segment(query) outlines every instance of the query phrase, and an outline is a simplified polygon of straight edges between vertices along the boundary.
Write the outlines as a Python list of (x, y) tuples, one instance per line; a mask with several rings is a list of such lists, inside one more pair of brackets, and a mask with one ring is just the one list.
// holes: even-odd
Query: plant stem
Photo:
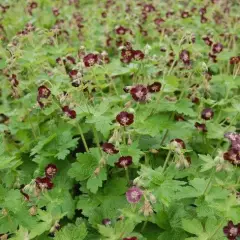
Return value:
[(171, 151), (170, 149), (165, 160), (163, 167), (163, 172), (164, 172), (166, 168), (171, 155)]
[(140, 231), (141, 232), (143, 232), (147, 225), (148, 221), (144, 221), (143, 225)]
[(208, 183), (203, 193), (203, 195), (205, 195), (210, 185), (215, 172), (215, 168), (214, 168), (211, 173)]
[(84, 145), (86, 152), (89, 152), (89, 150), (88, 146), (86, 142), (86, 140), (83, 133), (81, 126), (77, 123), (77, 127), (79, 131), (80, 135)]

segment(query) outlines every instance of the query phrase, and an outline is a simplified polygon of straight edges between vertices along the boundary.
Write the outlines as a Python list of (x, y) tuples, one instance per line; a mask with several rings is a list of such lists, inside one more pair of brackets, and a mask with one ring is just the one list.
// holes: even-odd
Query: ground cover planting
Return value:
[(27, 0), (1, 0), (0, 5), (0, 204), (0, 240), (154, 240), (240, 240), (240, 39), (240, 3), (236, 0), (184, 0), (180, 1), (138, 0)]

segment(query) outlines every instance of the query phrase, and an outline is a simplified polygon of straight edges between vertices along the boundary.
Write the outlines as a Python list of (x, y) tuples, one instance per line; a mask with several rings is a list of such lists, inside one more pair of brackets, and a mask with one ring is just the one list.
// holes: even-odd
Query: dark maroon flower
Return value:
[(0, 116), (0, 124), (2, 124), (6, 123), (9, 119), (10, 118), (5, 115), (6, 114), (1, 113)]
[(143, 85), (140, 84), (132, 87), (131, 86), (130, 94), (131, 94), (133, 99), (138, 102), (145, 102), (147, 100), (148, 96), (148, 91), (147, 87), (146, 87)]
[(46, 86), (43, 85), (39, 87), (38, 90), (38, 97), (41, 98), (48, 98), (50, 96), (51, 92)]
[(76, 79), (77, 78), (78, 70), (71, 70), (69, 73), (70, 78), (72, 79)]
[(151, 4), (145, 4), (143, 7), (143, 12), (148, 13), (152, 12), (156, 10), (154, 6)]
[(191, 16), (190, 15), (188, 11), (183, 11), (181, 14), (182, 19), (183, 18), (187, 18)]
[(156, 82), (152, 83), (153, 84), (147, 86), (149, 92), (152, 93), (159, 92), (161, 88), (161, 83), (159, 82)]
[(67, 56), (66, 59), (70, 64), (76, 64), (75, 58), (71, 56)]
[(186, 50), (182, 50), (179, 56), (179, 57), (183, 62), (185, 64), (190, 64), (190, 52)]
[(181, 139), (175, 138), (177, 139), (173, 139), (169, 142), (176, 144), (176, 146), (180, 146), (178, 147), (185, 149), (186, 146), (185, 145), (184, 141)]
[(229, 62), (231, 63), (229, 64), (233, 64), (231, 65), (236, 64), (240, 63), (240, 56), (236, 56), (238, 57), (231, 57)]
[(193, 103), (198, 104), (200, 101), (200, 99), (194, 95), (189, 94), (188, 97), (192, 102)]
[(208, 20), (203, 14), (201, 17), (201, 23), (206, 23)]
[(206, 14), (207, 10), (206, 7), (202, 7), (204, 8), (200, 8), (199, 11), (200, 15), (202, 15)]
[(236, 166), (240, 166), (240, 151), (235, 149), (230, 149), (230, 151), (229, 149), (227, 153), (226, 151), (223, 155), (224, 160), (226, 160), (230, 162), (232, 164)]
[(136, 60), (140, 60), (144, 59), (144, 55), (145, 56), (143, 52), (140, 50), (133, 50), (133, 58)]
[(122, 26), (120, 26), (115, 29), (116, 34), (121, 35), (125, 35), (128, 30), (128, 29)]
[(166, 21), (163, 20), (165, 19), (160, 18), (156, 18), (154, 21), (154, 23), (158, 26), (159, 26)]
[(123, 240), (138, 240), (138, 238), (136, 237), (131, 237), (127, 238), (123, 238)]
[(214, 114), (213, 110), (211, 108), (207, 108), (203, 110), (201, 114), (202, 119), (209, 120), (213, 118)]
[(16, 74), (12, 74), (10, 78), (9, 79), (10, 82), (13, 87), (17, 87), (19, 84), (19, 80), (18, 82)]
[(30, 8), (34, 9), (38, 7), (38, 3), (33, 1), (32, 3), (31, 1)]
[(130, 156), (123, 156), (119, 158), (118, 162), (115, 163), (116, 166), (120, 168), (125, 168), (132, 164), (132, 157)]
[(94, 65), (98, 62), (98, 56), (97, 54), (93, 54), (91, 53), (87, 55), (83, 58), (83, 61), (86, 67), (90, 67)]
[(185, 119), (183, 115), (178, 115), (178, 114), (174, 116), (174, 119), (177, 121), (185, 121)]
[(76, 112), (73, 110), (68, 107), (70, 106), (64, 106), (62, 109), (63, 111), (69, 118), (74, 119), (76, 118)]
[(54, 16), (58, 16), (60, 13), (59, 14), (59, 9), (55, 7), (52, 9), (52, 11), (54, 15)]
[(214, 54), (220, 53), (223, 49), (223, 45), (220, 43), (216, 43), (212, 45), (212, 50)]
[(240, 134), (231, 132), (227, 132), (229, 133), (224, 134), (224, 137), (228, 138), (231, 142), (231, 147), (232, 149), (240, 152)]
[(140, 201), (143, 194), (142, 190), (139, 188), (134, 186), (130, 188), (129, 188), (127, 192), (126, 193), (126, 197), (128, 202), (131, 203), (138, 203)]
[(132, 50), (132, 44), (129, 42), (125, 42), (124, 45), (125, 49), (128, 50)]
[(168, 11), (166, 14), (167, 19), (168, 18), (174, 15), (174, 12), (172, 11)]
[(203, 132), (207, 132), (206, 124), (203, 123), (203, 124), (196, 122), (194, 126), (200, 131)]
[(48, 190), (52, 189), (54, 185), (48, 177), (42, 177), (44, 178), (38, 177), (37, 177), (35, 181), (38, 188), (41, 189), (48, 189)]
[(45, 168), (45, 176), (49, 178), (53, 178), (56, 174), (58, 170), (55, 164), (48, 164)]
[(132, 58), (133, 60), (134, 55), (134, 51), (131, 49), (122, 49), (121, 54), (121, 58), (122, 56), (121, 60), (122, 62), (127, 63), (131, 62)]
[(115, 149), (115, 146), (111, 143), (104, 143), (102, 146), (103, 151), (111, 155), (113, 154), (117, 154), (119, 151)]
[(216, 63), (217, 61), (217, 56), (215, 54), (209, 53), (209, 57), (213, 60), (212, 61)]
[(211, 37), (206, 36), (202, 38), (206, 45), (211, 46), (212, 46), (213, 42), (210, 38)]
[(123, 111), (124, 112), (120, 112), (116, 117), (117, 122), (121, 125), (123, 126), (127, 126), (132, 124), (134, 121), (134, 115), (131, 113), (130, 113)]
[(227, 227), (226, 225), (223, 229), (224, 234), (226, 235), (229, 240), (237, 240), (237, 236), (238, 238), (240, 235), (240, 223), (239, 223), (236, 225), (234, 225), (232, 221), (229, 221)]
[(107, 218), (105, 219), (103, 219), (102, 222), (103, 225), (107, 226), (111, 225), (111, 220)]

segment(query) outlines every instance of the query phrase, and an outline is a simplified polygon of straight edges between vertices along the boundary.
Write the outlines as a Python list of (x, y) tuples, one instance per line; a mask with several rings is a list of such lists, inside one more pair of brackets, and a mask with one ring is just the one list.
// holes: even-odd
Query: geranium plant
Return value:
[(0, 224), (0, 239), (25, 240), (198, 240), (240, 239), (240, 45), (239, 2), (235, 0), (179, 1), (130, 0), (126, 1), (108, 0), (64, 0), (60, 1), (44, 0), (2, 0), (0, 4)]

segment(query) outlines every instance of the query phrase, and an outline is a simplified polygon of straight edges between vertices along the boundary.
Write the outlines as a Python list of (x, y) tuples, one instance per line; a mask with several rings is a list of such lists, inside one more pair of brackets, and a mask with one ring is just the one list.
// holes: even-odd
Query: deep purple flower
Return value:
[(48, 164), (45, 168), (45, 176), (49, 178), (53, 178), (56, 174), (58, 170), (55, 164)]
[(65, 114), (70, 118), (72, 119), (76, 118), (76, 112), (73, 110), (68, 107), (70, 106), (64, 106), (62, 109)]
[(208, 56), (209, 54), (209, 59), (210, 57), (215, 64), (217, 61), (217, 56), (215, 54), (209, 53)]
[(132, 157), (130, 156), (123, 156), (119, 158), (118, 162), (115, 163), (116, 166), (120, 168), (125, 168), (132, 164)]
[(145, 4), (143, 7), (143, 11), (144, 13), (148, 13), (152, 12), (156, 10), (154, 6), (151, 4)]
[(165, 19), (160, 18), (156, 18), (154, 21), (154, 23), (158, 26), (159, 26), (166, 21), (163, 20)]
[(111, 225), (111, 220), (107, 218), (105, 219), (103, 219), (102, 222), (103, 225), (107, 226)]
[(212, 50), (214, 54), (220, 53), (223, 49), (223, 45), (220, 43), (216, 43), (212, 45)]
[(236, 240), (238, 236), (239, 237), (240, 235), (240, 223), (239, 223), (236, 225), (234, 225), (232, 221), (229, 221), (227, 227), (226, 225), (223, 229), (224, 234), (226, 235), (229, 240)]
[(141, 50), (133, 50), (133, 56), (134, 60), (138, 60), (136, 61), (144, 59), (145, 55), (144, 54)]
[(42, 177), (37, 177), (35, 181), (38, 188), (41, 189), (48, 189), (48, 190), (52, 189), (54, 185), (51, 181), (50, 178), (46, 177), (40, 178)]
[(226, 151), (223, 155), (224, 160), (228, 161), (232, 164), (236, 166), (240, 166), (240, 151), (235, 149), (230, 149), (230, 151), (229, 149), (227, 153)]
[(120, 26), (115, 29), (116, 34), (121, 35), (125, 35), (128, 30), (128, 29), (122, 26)]
[(12, 74), (10, 78), (9, 79), (10, 82), (13, 87), (17, 87), (19, 84), (19, 80), (18, 82), (16, 74)]
[(191, 16), (190, 15), (188, 11), (183, 11), (181, 14), (182, 19), (183, 18), (187, 18)]
[(185, 119), (183, 115), (178, 115), (178, 114), (174, 116), (174, 119), (177, 121), (185, 121)]
[(72, 79), (76, 79), (77, 78), (78, 70), (71, 70), (69, 73), (70, 78)]
[(155, 82), (147, 86), (149, 92), (152, 93), (159, 92), (161, 88), (161, 86), (162, 86), (160, 82)]
[(206, 124), (203, 123), (203, 124), (196, 122), (194, 126), (200, 131), (203, 132), (207, 132)]
[(143, 194), (142, 190), (139, 188), (134, 186), (130, 188), (129, 188), (127, 192), (126, 193), (126, 197), (128, 202), (131, 203), (138, 203), (140, 201)]
[(132, 124), (134, 121), (134, 115), (131, 113), (130, 113), (123, 111), (124, 112), (120, 112), (116, 117), (117, 122), (121, 125), (123, 126), (127, 126)]
[(186, 50), (182, 50), (179, 56), (179, 57), (183, 62), (184, 64), (189, 65), (190, 63), (190, 52)]
[(131, 61), (134, 57), (134, 51), (131, 49), (122, 49), (121, 54), (121, 61), (125, 63), (130, 63)]
[(133, 99), (138, 102), (145, 102), (147, 100), (148, 96), (148, 88), (143, 85), (139, 84), (140, 85), (133, 86), (130, 91), (130, 95), (131, 94)]
[(48, 98), (50, 96), (51, 92), (46, 86), (42, 85), (38, 88), (38, 97), (41, 98)]
[(210, 38), (211, 37), (206, 36), (202, 38), (204, 41), (206, 45), (211, 46), (212, 46), (213, 42)]
[(202, 119), (209, 120), (213, 118), (214, 114), (213, 110), (211, 108), (207, 108), (203, 110), (201, 114)]
[(59, 9), (55, 7), (51, 9), (53, 10), (52, 11), (54, 15), (54, 16), (58, 16), (60, 13), (59, 14)]
[(169, 142), (174, 143), (181, 148), (185, 149), (185, 144), (183, 140), (181, 139), (176, 138), (174, 139), (173, 139)]
[(120, 151), (118, 150), (116, 150), (114, 145), (111, 143), (106, 143), (102, 144), (102, 147), (103, 151), (107, 153), (108, 154), (113, 155), (111, 154), (116, 154)]
[(98, 55), (96, 54), (91, 53), (87, 55), (83, 58), (83, 60), (85, 67), (90, 67), (94, 65), (98, 62)]
[(240, 62), (240, 56), (235, 56), (237, 57), (231, 57), (229, 61), (230, 63), (230, 64), (234, 65), (235, 64), (239, 64)]

